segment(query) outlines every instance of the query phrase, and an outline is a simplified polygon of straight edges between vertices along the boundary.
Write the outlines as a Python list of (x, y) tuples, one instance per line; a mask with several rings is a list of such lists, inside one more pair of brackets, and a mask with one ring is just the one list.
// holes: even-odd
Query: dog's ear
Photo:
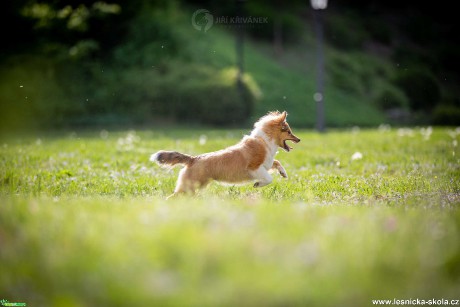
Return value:
[(287, 113), (286, 111), (283, 111), (283, 113), (281, 113), (280, 118), (281, 122), (282, 122), (286, 121)]

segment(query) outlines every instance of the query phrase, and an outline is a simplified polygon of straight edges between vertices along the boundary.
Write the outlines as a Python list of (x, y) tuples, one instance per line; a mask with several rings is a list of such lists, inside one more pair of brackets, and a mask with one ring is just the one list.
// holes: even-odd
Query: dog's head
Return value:
[(275, 144), (282, 148), (288, 152), (292, 149), (287, 143), (287, 141), (291, 141), (297, 143), (301, 140), (293, 134), (291, 129), (289, 125), (286, 120), (287, 112), (285, 111), (281, 113), (277, 111), (275, 112), (271, 112), (266, 115), (259, 120), (255, 125), (256, 128), (260, 128), (267, 136), (275, 142)]

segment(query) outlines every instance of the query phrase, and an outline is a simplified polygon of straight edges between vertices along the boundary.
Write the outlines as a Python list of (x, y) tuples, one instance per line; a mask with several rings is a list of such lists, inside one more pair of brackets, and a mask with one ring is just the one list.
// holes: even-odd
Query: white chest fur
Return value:
[(278, 150), (278, 147), (274, 141), (274, 140), (270, 139), (261, 129), (257, 128), (252, 131), (251, 136), (261, 138), (264, 142), (267, 150), (267, 154), (263, 163), (261, 166), (267, 170), (271, 169), (274, 161), (275, 156)]

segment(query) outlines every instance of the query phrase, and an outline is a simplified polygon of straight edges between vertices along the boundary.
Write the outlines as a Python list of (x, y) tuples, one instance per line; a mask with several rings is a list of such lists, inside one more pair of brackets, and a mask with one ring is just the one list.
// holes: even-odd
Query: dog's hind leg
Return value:
[(193, 191), (193, 190), (188, 173), (187, 174), (188, 167), (185, 167), (180, 170), (174, 192), (174, 194), (186, 193), (187, 192)]
[(273, 181), (273, 179), (266, 169), (262, 167), (260, 167), (260, 168), (252, 172), (252, 177), (257, 180), (254, 184), (254, 187), (261, 187), (265, 186), (269, 184)]
[(174, 193), (167, 198), (168, 199), (177, 195), (184, 194), (194, 194), (196, 189), (204, 187), (210, 180), (207, 178), (196, 178), (192, 170), (188, 167), (184, 167), (179, 173)]

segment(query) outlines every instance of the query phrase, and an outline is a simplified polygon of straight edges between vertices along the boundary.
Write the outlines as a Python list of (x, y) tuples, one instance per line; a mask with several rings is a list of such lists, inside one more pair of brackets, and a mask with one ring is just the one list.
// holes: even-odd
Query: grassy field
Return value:
[(284, 165), (289, 175), (287, 180), (276, 175), (271, 185), (256, 190), (251, 186), (224, 186), (213, 183), (194, 197), (164, 200), (172, 192), (179, 169), (163, 169), (148, 161), (150, 154), (160, 149), (171, 149), (194, 154), (215, 150), (234, 143), (247, 131), (238, 130), (88, 131), (11, 137), (0, 141), (0, 299), (25, 303), (29, 306), (279, 306), (371, 306), (373, 299), (460, 299), (460, 153), (458, 145), (460, 129), (437, 128), (350, 130), (331, 131), (322, 135), (309, 131), (294, 131), (302, 140), (291, 153), (280, 152), (277, 157)]

